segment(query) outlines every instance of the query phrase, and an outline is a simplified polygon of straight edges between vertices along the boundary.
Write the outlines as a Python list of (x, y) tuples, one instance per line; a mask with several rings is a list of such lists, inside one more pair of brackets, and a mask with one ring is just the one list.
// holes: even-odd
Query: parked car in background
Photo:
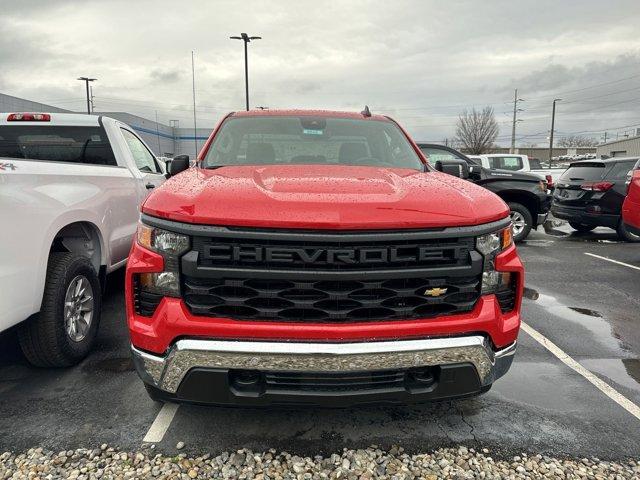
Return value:
[(170, 179), (144, 202), (137, 238), (127, 265), (125, 297), (134, 364), (152, 399), (171, 401), (238, 405), (311, 404), (344, 406), (357, 403), (388, 402), (400, 403), (472, 396), (486, 392), (509, 368), (515, 353), (525, 272), (513, 242), (508, 208), (495, 194), (477, 186), (434, 170), (404, 131), (391, 119), (365, 110), (361, 113), (261, 110), (232, 113), (223, 119), (202, 149), (198, 165)]
[(104, 116), (58, 113), (0, 113), (0, 246), (0, 332), (17, 325), (19, 341), (26, 358), (35, 366), (52, 367), (67, 366), (76, 363), (88, 353), (95, 339), (100, 318), (101, 296), (106, 274), (125, 265), (139, 217), (139, 207), (150, 190), (162, 184), (165, 178), (152, 152), (127, 124)]
[(572, 163), (559, 180), (553, 196), (552, 214), (557, 218), (567, 220), (572, 228), (580, 232), (588, 232), (599, 226), (604, 226), (616, 230), (620, 238), (630, 242), (640, 242), (640, 237), (628, 229), (622, 218), (622, 208), (627, 192), (628, 187), (626, 183), (628, 173), (637, 166), (638, 158), (627, 157), (602, 160), (589, 160)]
[(551, 205), (551, 195), (547, 193), (548, 188), (547, 183), (537, 175), (529, 173), (485, 168), (476, 164), (473, 159), (452, 148), (437, 144), (418, 143), (419, 148), (434, 166), (437, 162), (454, 164), (462, 162), (467, 166), (460, 176), (493, 192), (503, 199), (510, 209), (515, 241), (522, 241), (528, 236), (532, 228), (536, 228), (544, 223)]
[(622, 217), (626, 230), (636, 235), (640, 236), (640, 160), (637, 161), (633, 170), (628, 173), (627, 190), (627, 195), (623, 204)]
[(566, 168), (559, 167), (547, 168), (542, 168), (541, 162), (537, 159), (530, 160), (527, 155), (519, 154), (482, 154), (477, 156), (481, 160), (482, 166), (488, 169), (495, 169), (534, 173), (548, 182), (550, 189), (554, 189), (552, 188)]

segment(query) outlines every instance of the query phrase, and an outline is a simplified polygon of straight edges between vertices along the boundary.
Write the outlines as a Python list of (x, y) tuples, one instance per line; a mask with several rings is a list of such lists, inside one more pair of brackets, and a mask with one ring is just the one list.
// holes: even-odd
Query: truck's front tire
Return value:
[(49, 259), (42, 303), (40, 312), (22, 325), (18, 331), (20, 344), (25, 356), (33, 366), (44, 367), (64, 367), (74, 365), (86, 357), (93, 345), (97, 334), (101, 308), (101, 289), (97, 274), (88, 258), (74, 253), (51, 253)]
[(533, 222), (533, 218), (529, 210), (522, 204), (515, 202), (507, 202), (511, 212), (511, 217), (513, 225), (513, 241), (518, 242), (524, 240), (529, 234), (532, 228)]

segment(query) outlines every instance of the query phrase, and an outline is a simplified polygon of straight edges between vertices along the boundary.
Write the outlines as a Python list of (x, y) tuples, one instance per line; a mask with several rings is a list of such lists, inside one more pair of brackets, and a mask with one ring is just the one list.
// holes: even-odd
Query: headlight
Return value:
[(139, 282), (143, 290), (156, 294), (176, 297), (180, 296), (179, 268), (179, 257), (188, 250), (190, 246), (190, 241), (188, 236), (139, 223), (136, 238), (139, 245), (162, 255), (164, 259), (164, 269), (162, 272), (144, 273), (139, 274)]
[(477, 237), (476, 242), (476, 249), (486, 257), (497, 255), (496, 254), (510, 246), (513, 242), (512, 231), (512, 227), (510, 226), (497, 232), (484, 235)]
[(189, 247), (189, 237), (177, 233), (164, 230), (144, 224), (140, 223), (137, 232), (137, 240), (140, 245), (155, 252), (171, 255), (179, 255), (185, 252)]
[(513, 244), (512, 232), (512, 227), (510, 226), (499, 231), (477, 237), (476, 242), (476, 248), (484, 257), (484, 265), (483, 269), (481, 293), (486, 294), (495, 293), (503, 287), (511, 284), (511, 274), (507, 272), (499, 272), (495, 270), (495, 257), (501, 252)]

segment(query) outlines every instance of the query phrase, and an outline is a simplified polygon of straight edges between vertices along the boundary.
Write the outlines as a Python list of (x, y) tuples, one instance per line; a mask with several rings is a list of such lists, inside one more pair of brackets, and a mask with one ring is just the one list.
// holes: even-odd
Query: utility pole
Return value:
[(552, 158), (554, 130), (556, 104), (556, 102), (563, 100), (558, 98), (553, 100), (552, 112), (551, 125), (550, 135), (549, 152), (549, 168), (551, 168), (552, 164)]
[(89, 83), (98, 80), (95, 78), (84, 77), (80, 77), (76, 80), (80, 80), (85, 82), (86, 90), (87, 112), (87, 114), (91, 114), (91, 105), (92, 101), (90, 92)]
[(195, 158), (197, 159), (198, 152), (197, 133), (196, 110), (196, 102), (195, 79), (194, 55), (194, 51), (191, 52), (192, 68), (192, 81), (193, 103), (193, 110), (194, 132)]
[(245, 74), (245, 84), (246, 106), (246, 110), (249, 111), (249, 97), (248, 74), (248, 49), (247, 44), (252, 40), (257, 40), (263, 38), (258, 36), (250, 36), (246, 33), (241, 33), (241, 36), (231, 36), (230, 39), (242, 40), (244, 43), (244, 52)]
[(92, 113), (95, 112), (95, 108), (94, 97), (92, 87), (92, 85), (90, 85), (90, 97), (91, 111)]
[(609, 132), (605, 131), (604, 134), (604, 143), (608, 142), (607, 141), (607, 133)]
[(173, 154), (174, 156), (177, 149), (177, 147), (176, 149), (178, 142), (178, 136), (179, 120), (174, 119), (170, 119), (169, 122), (170, 126), (172, 130), (173, 140)]
[(155, 111), (156, 129), (157, 138), (158, 148), (158, 156), (162, 156), (163, 155), (161, 150), (160, 135), (159, 131), (158, 114), (157, 110)]
[(525, 100), (518, 98), (518, 90), (515, 88), (514, 95), (513, 120), (510, 153), (515, 153), (515, 142), (516, 128), (516, 124), (519, 120), (517, 118), (517, 113), (524, 110), (517, 108), (518, 103)]

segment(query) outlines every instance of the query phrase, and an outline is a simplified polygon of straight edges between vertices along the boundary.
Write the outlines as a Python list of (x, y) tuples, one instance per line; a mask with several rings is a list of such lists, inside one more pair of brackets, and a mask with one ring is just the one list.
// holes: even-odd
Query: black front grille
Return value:
[(343, 280), (318, 281), (302, 280), (232, 279), (208, 279), (184, 277), (184, 299), (193, 314), (229, 318), (296, 322), (313, 321), (324, 322), (386, 320), (433, 317), (439, 315), (472, 311), (479, 294), (479, 278), (403, 278), (367, 281)]
[(475, 249), (475, 237), (467, 235), (444, 235), (437, 231), (338, 233), (219, 229), (219, 236), (197, 232), (192, 235), (192, 249), (181, 258), (181, 285), (184, 301), (193, 315), (264, 321), (297, 322), (335, 322), (395, 320), (429, 318), (472, 311), (479, 297), (483, 258)]

